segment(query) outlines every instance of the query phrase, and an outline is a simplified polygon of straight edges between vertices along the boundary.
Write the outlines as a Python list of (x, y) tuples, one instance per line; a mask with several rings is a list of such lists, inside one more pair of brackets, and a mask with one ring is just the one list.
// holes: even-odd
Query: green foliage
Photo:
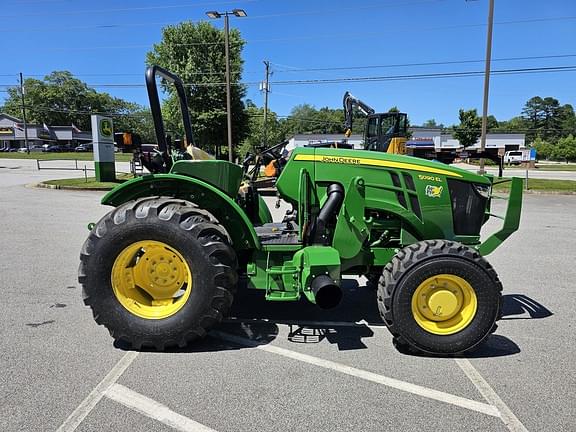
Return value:
[(576, 132), (576, 116), (573, 108), (570, 104), (560, 105), (558, 100), (552, 97), (543, 97), (536, 96), (527, 101), (522, 111), (522, 116), (528, 129), (527, 134), (527, 140), (531, 141), (536, 137), (540, 137), (546, 140), (564, 137), (572, 133)]
[[(106, 93), (100, 93), (89, 87), (82, 81), (76, 78), (69, 71), (54, 71), (41, 80), (28, 78), (24, 81), (27, 118), (30, 123), (53, 125), (69, 125), (73, 124), (84, 130), (91, 130), (90, 113), (105, 113), (113, 116), (116, 130), (121, 131), (130, 130), (145, 135), (150, 126), (150, 121), (132, 119), (128, 116), (141, 112), (143, 108), (137, 104), (113, 97)], [(7, 98), (1, 111), (21, 119), (21, 98), (19, 88), (9, 88)]]
[(569, 162), (570, 161), (576, 161), (576, 138), (573, 134), (568, 136), (558, 139), (557, 143), (553, 144), (538, 137), (534, 141), (532, 145), (536, 150), (539, 159), (563, 161)]
[(519, 117), (514, 117), (509, 120), (505, 121), (498, 122), (498, 128), (493, 132), (506, 133), (524, 133), (528, 127), (527, 122), (523, 117), (517, 116)]
[[(147, 53), (146, 61), (150, 65), (159, 65), (178, 75), (185, 83), (196, 145), (208, 151), (214, 152), (216, 146), (227, 148), (226, 86), (221, 84), (225, 82), (225, 38), (224, 31), (218, 29), (206, 22), (185, 22), (163, 28), (161, 42), (154, 45), (153, 50)], [(233, 145), (240, 142), (247, 136), (247, 118), (242, 100), (245, 94), (245, 88), (240, 84), (243, 62), (241, 57), (244, 41), (237, 29), (231, 29), (229, 39), (230, 47), (231, 89), (232, 123)], [(162, 85), (169, 96), (163, 103), (163, 110), (167, 132), (177, 136), (183, 136), (181, 116), (175, 90), (172, 85)]]
[(555, 154), (556, 158), (560, 160), (571, 161), (576, 161), (576, 138), (574, 135), (570, 135), (559, 139), (557, 145), (555, 149)]
[(243, 140), (241, 145), (238, 150), (239, 154), (242, 160), (247, 152), (255, 153), (264, 148), (270, 147), (283, 141), (285, 137), (283, 128), (277, 117), (276, 113), (268, 111), (266, 130), (264, 134), (264, 109), (256, 107), (251, 101), (247, 101), (247, 107), (245, 112), (248, 117), (248, 136)]
[(444, 125), (442, 123), (438, 124), (435, 119), (429, 119), (422, 124), (422, 127), (431, 128), (435, 128), (444, 129)]
[(482, 122), (480, 117), (478, 117), (476, 109), (466, 111), (460, 108), (459, 115), (460, 124), (454, 127), (454, 137), (459, 140), (460, 144), (466, 147), (473, 145), (477, 142), (481, 134), (481, 128)]
[(318, 110), (313, 106), (308, 104), (302, 104), (293, 108), (288, 118), (282, 121), (282, 125), (287, 136), (302, 133), (344, 133), (344, 129), (343, 125), (344, 119), (343, 109), (332, 109), (325, 107)]
[(489, 132), (495, 130), (499, 127), (499, 123), (495, 117), (494, 115), (488, 115), (487, 118), (487, 131)]
[(546, 160), (553, 159), (554, 151), (554, 146), (548, 142), (539, 137), (534, 140), (532, 147), (536, 149), (537, 155), (538, 160)]

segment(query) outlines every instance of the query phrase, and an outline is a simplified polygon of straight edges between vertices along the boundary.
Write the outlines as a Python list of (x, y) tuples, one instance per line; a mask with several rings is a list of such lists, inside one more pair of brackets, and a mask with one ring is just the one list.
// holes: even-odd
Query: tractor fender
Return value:
[(167, 196), (189, 201), (210, 212), (227, 231), (230, 236), (235, 250), (260, 248), (260, 243), (252, 223), (242, 208), (223, 191), (203, 181), (193, 178), (176, 174), (155, 174), (136, 178), (118, 186), (106, 194), (101, 200), (102, 204), (116, 207), (128, 201), (148, 196)]

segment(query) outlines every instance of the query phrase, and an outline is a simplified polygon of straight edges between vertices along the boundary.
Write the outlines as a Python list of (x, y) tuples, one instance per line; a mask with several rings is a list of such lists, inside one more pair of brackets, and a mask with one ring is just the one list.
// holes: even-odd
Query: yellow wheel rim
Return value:
[(449, 274), (440, 274), (424, 280), (417, 288), (413, 295), (411, 304), (413, 316), (419, 326), (430, 333), (441, 335), (449, 335), (457, 333), (468, 326), (476, 314), (477, 308), (477, 298), (474, 290), (470, 284), (461, 277)]
[(161, 319), (169, 317), (179, 311), (186, 304), (192, 289), (192, 274), (188, 265), (180, 253), (173, 248), (162, 242), (150, 240), (144, 240), (132, 244), (125, 248), (117, 257), (112, 267), (111, 280), (114, 294), (123, 307), (136, 316), (147, 319)]

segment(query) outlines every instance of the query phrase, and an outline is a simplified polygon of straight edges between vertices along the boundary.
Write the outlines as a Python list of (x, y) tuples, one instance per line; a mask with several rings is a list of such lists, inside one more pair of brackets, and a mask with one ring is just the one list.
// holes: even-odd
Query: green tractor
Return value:
[[(205, 336), (229, 312), (240, 278), (248, 289), (260, 290), (268, 301), (297, 301), (304, 297), (321, 308), (335, 308), (342, 296), (341, 283), (343, 275), (364, 275), (377, 283), (377, 301), (382, 319), (392, 334), (397, 347), (441, 355), (465, 352), (478, 346), (496, 327), (502, 308), (502, 286), (496, 273), (485, 258), (519, 227), (523, 186), (520, 179), (512, 179), (507, 208), (501, 228), (481, 242), (480, 229), (491, 217), (492, 188), (497, 180), (436, 162), (405, 156), (359, 150), (320, 148), (296, 148), (289, 154), (276, 182), (278, 196), (293, 207), (282, 221), (274, 221), (247, 168), (252, 165), (258, 173), (263, 156), (243, 167), (223, 160), (187, 160), (171, 151), (166, 140), (155, 79), (157, 75), (174, 84), (179, 95), (187, 143), (194, 143), (184, 88), (178, 77), (155, 65), (147, 70), (146, 80), (160, 153), (151, 174), (123, 183), (103, 197), (102, 204), (116, 207), (93, 226), (81, 252), (79, 274), (86, 304), (91, 307), (96, 322), (106, 326), (113, 338), (137, 349), (148, 347), (160, 350), (176, 346), (182, 347)], [(279, 159), (278, 147), (264, 152)]]

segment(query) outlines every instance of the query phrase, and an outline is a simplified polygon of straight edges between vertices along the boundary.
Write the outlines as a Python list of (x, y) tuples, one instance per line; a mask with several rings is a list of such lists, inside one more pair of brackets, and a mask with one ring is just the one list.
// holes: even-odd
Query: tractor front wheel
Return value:
[(186, 201), (170, 198), (149, 197), (125, 203), (103, 217), (92, 230), (82, 249), (79, 277), (83, 290), (85, 304), (91, 307), (96, 322), (105, 326), (115, 340), (124, 342), (136, 349), (150, 347), (159, 350), (174, 346), (183, 347), (193, 340), (203, 337), (209, 329), (220, 321), (231, 306), (237, 282), (237, 260), (226, 232), (211, 214)]
[(501, 294), (502, 286), (495, 272), (488, 262), (474, 249), (458, 243), (442, 240), (432, 240), (415, 243), (401, 250), (383, 270), (378, 289), (378, 304), (381, 316), (394, 337), (396, 346), (401, 349), (409, 348), (434, 354), (453, 354), (465, 352), (477, 346), (494, 331), (500, 314), (502, 298)]

